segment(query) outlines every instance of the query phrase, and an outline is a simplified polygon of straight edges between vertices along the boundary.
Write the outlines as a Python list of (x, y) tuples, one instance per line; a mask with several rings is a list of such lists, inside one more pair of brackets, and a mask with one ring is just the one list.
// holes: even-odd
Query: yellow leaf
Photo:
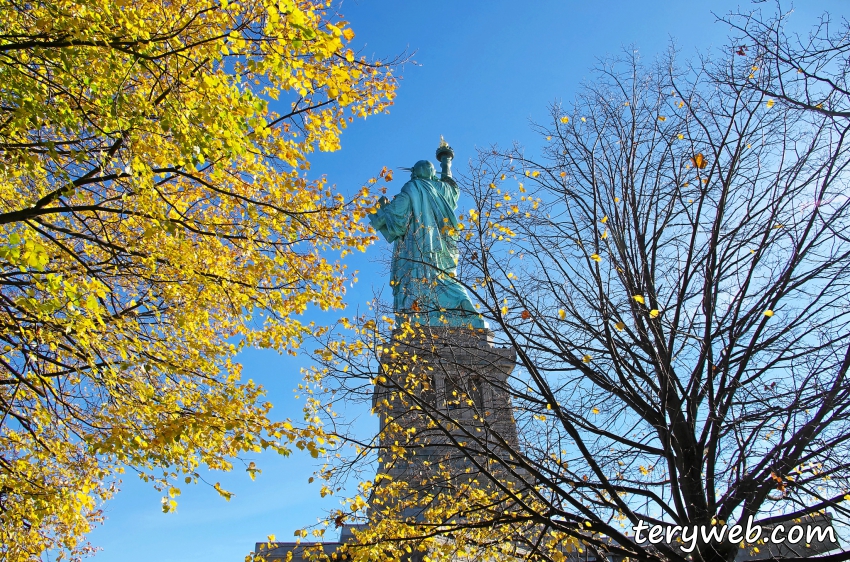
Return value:
[(608, 233), (607, 228), (603, 233), (601, 237), (603, 240), (608, 238)]
[(569, 118), (566, 116), (560, 118), (560, 122), (565, 124), (569, 122)]
[(645, 301), (643, 296), (641, 295), (634, 295), (633, 298), (635, 301), (641, 304), (644, 304)]
[(216, 491), (223, 497), (228, 501), (230, 501), (230, 500), (234, 494), (225, 490), (221, 488), (220, 483), (216, 482), (214, 486), (213, 486)]
[(666, 117), (664, 116), (659, 116), (658, 118), (658, 122), (659, 121), (663, 122), (666, 121)]
[(566, 315), (566, 313), (564, 309), (559, 309), (558, 314), (558, 315), (561, 320), (565, 319)]
[(592, 359), (592, 357), (591, 356), (586, 354), (586, 355), (583, 356), (582, 361), (585, 363), (590, 363)]
[(774, 106), (775, 103), (774, 100), (770, 99), (766, 101), (766, 106), (768, 109)]
[(683, 140), (684, 139), (684, 135), (680, 133), (679, 135), (678, 133), (678, 138), (679, 140)]
[(691, 159), (691, 163), (699, 169), (704, 169), (707, 165), (707, 161), (702, 153), (699, 153)]
[(658, 317), (660, 313), (659, 310), (655, 309), (651, 310), (649, 315), (651, 319), (652, 318), (656, 318)]
[(619, 331), (623, 331), (626, 326), (624, 322), (620, 321), (615, 324), (615, 328)]
[(592, 409), (592, 413), (595, 414), (599, 414), (600, 412), (600, 411), (597, 407), (593, 407)]
[(775, 313), (771, 310), (769, 309), (764, 312), (764, 316), (768, 317), (772, 317), (774, 314)]
[(600, 262), (602, 261), (602, 258), (597, 254), (593, 254), (590, 256), (593, 261)]
[(605, 216), (599, 221), (603, 224), (604, 224), (608, 221), (608, 217), (606, 216)]

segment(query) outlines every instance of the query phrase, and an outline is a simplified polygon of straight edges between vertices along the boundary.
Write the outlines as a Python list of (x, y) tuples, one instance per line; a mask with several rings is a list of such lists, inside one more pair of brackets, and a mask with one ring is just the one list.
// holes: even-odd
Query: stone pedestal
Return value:
[[(512, 469), (511, 454), (519, 445), (507, 381), (515, 366), (516, 352), (511, 348), (493, 346), (493, 331), (480, 329), (421, 326), (408, 331), (396, 330), (382, 352), (373, 398), (373, 409), (380, 417), (380, 443), (382, 450), (394, 446), (404, 449), (404, 459), (388, 452), (380, 456), (378, 474), (388, 474), (393, 482), (406, 481), (412, 493), (448, 491), (475, 479), (482, 486), (510, 483), (518, 489), (531, 484), (526, 471)], [(339, 542), (311, 543), (257, 543), (255, 551), (269, 561), (284, 560), (291, 552), (293, 561), (308, 559), (307, 551), (320, 550), (329, 556), (343, 544), (352, 540), (355, 525), (342, 528)], [(421, 507), (410, 507), (401, 512), (404, 518), (421, 519)], [(380, 517), (383, 506), (371, 504), (370, 518)], [(413, 553), (406, 562), (415, 562), (423, 557), (420, 553)]]
[[(489, 330), (424, 326), (405, 331), (397, 330), (381, 357), (382, 375), (376, 386), (372, 407), (380, 416), (382, 450), (394, 446), (404, 450), (404, 459), (397, 454), (382, 454), (377, 472), (389, 475), (392, 482), (405, 481), (414, 489), (448, 492), (452, 487), (473, 479), (485, 486), (508, 481), (518, 488), (528, 484), (527, 472), (514, 468), (512, 452), (518, 451), (517, 431), (508, 390), (508, 378), (514, 368), (516, 355), (514, 349), (492, 345), (493, 333)], [(403, 516), (418, 518), (422, 515), (413, 508), (404, 510)], [(446, 471), (454, 476), (451, 482), (446, 477)]]

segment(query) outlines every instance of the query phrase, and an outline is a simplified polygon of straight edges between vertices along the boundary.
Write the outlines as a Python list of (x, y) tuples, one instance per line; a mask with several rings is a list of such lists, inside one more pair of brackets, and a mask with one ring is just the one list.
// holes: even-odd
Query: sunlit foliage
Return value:
[(360, 221), (371, 201), (364, 191), (348, 202), (321, 178), (308, 178), (310, 152), (338, 150), (341, 131), (354, 119), (385, 111), (392, 102), (396, 85), (391, 66), (357, 56), (348, 45), (355, 34), (328, 5), (310, 0), (252, 1), (69, 1), (24, 3), (2, 0), (0, 12), (0, 325), (0, 557), (12, 561), (37, 559), (46, 548), (71, 557), (90, 549), (80, 537), (102, 518), (98, 505), (114, 493), (117, 475), (128, 466), (166, 492), (162, 510), (173, 510), (178, 483), (198, 481), (198, 466), (227, 470), (238, 453), (272, 448), (286, 455), (292, 445), (318, 454), (323, 442), (320, 427), (272, 423), (261, 387), (242, 380), (234, 355), (246, 345), (292, 351), (313, 327), (296, 320), (309, 306), (325, 309), (340, 307), (349, 275), (332, 257), (363, 249), (373, 238)]

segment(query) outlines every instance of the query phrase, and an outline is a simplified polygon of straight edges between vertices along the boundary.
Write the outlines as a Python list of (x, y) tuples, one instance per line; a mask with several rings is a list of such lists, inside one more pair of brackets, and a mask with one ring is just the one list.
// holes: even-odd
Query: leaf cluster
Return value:
[(309, 422), (301, 429), (271, 421), (261, 386), (242, 380), (234, 356), (247, 345), (293, 352), (313, 327), (296, 319), (309, 307), (341, 308), (349, 273), (331, 257), (365, 248), (375, 238), (360, 221), (373, 201), (364, 195), (346, 199), (320, 178), (307, 177), (311, 152), (338, 150), (340, 134), (353, 119), (382, 112), (392, 104), (396, 85), (392, 65), (356, 56), (349, 45), (355, 34), (326, 4), (309, 0), (261, 1), (22, 2), (0, 1), (0, 315), (0, 556), (8, 560), (32, 560), (47, 548), (72, 557), (89, 550), (80, 537), (102, 517), (98, 505), (115, 491), (118, 475), (128, 466), (169, 494), (162, 502), (165, 512), (174, 508), (178, 481), (198, 481), (198, 466), (229, 470), (234, 456), (269, 448), (288, 454), (290, 444), (321, 451), (321, 428)]

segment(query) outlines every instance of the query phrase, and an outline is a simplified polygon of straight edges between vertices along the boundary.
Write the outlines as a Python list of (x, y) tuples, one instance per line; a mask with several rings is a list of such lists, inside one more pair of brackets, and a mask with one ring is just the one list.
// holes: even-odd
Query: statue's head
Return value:
[(432, 163), (427, 160), (421, 160), (416, 163), (412, 169), (412, 178), (429, 179), (436, 179), (436, 174), (435, 169)]

